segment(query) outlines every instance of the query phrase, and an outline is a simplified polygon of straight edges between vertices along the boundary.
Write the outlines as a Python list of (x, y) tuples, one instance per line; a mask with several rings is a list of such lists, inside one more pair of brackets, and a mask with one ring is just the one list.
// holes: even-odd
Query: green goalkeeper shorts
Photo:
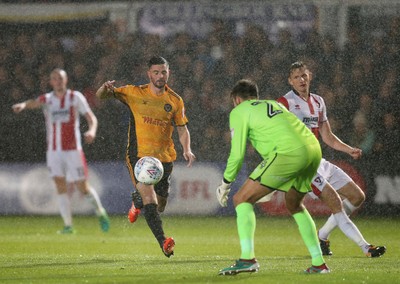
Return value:
[(286, 192), (293, 188), (300, 192), (305, 193), (311, 191), (311, 182), (316, 173), (322, 157), (321, 150), (319, 143), (304, 146), (289, 153), (282, 154), (275, 152), (271, 152), (269, 156), (259, 164), (256, 168), (250, 175), (250, 179), (259, 181), (263, 185), (271, 189), (281, 190)]

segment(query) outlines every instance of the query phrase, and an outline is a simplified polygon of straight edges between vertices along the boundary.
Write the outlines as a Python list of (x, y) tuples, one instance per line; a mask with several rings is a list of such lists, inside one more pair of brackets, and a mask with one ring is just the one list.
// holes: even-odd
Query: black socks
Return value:
[(147, 223), (153, 234), (159, 243), (161, 248), (162, 248), (165, 238), (163, 229), (162, 225), (162, 221), (160, 217), (159, 213), (157, 210), (157, 205), (153, 203), (151, 204), (144, 205), (144, 215)]

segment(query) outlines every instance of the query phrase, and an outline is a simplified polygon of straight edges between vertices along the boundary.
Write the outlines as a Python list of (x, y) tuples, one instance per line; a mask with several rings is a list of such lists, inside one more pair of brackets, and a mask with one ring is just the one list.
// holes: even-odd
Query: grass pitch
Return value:
[[(358, 247), (337, 229), (331, 236), (331, 248), (334, 254), (325, 260), (333, 272), (325, 275), (307, 275), (302, 272), (311, 262), (293, 219), (280, 217), (258, 216), (255, 243), (256, 255), (261, 267), (258, 273), (244, 273), (233, 276), (217, 276), (219, 269), (231, 265), (240, 255), (235, 217), (181, 217), (163, 216), (164, 228), (168, 236), (173, 236), (176, 242), (175, 256), (170, 259), (164, 257), (142, 215), (135, 224), (130, 224), (125, 216), (111, 216), (111, 230), (107, 233), (101, 232), (97, 220), (94, 216), (79, 216), (74, 218), (75, 227), (78, 232), (74, 235), (59, 235), (55, 232), (63, 226), (59, 216), (43, 217), (13, 216), (0, 216), (0, 283), (170, 283), (400, 283), (400, 219), (375, 218), (371, 219), (356, 217), (355, 222), (367, 241), (377, 245), (387, 245), (387, 252), (383, 257), (375, 259), (366, 258)], [(325, 219), (315, 218), (317, 226), (322, 225)]]

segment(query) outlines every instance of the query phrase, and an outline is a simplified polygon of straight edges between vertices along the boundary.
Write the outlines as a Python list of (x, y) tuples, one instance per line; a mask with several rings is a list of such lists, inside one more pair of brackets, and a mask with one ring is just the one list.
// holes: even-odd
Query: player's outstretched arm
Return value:
[(42, 105), (39, 101), (31, 99), (28, 100), (20, 103), (18, 103), (13, 105), (12, 108), (15, 113), (19, 113), (24, 110), (27, 109), (34, 109), (38, 108)]
[(114, 90), (115, 88), (114, 83), (115, 85), (115, 80), (110, 80), (112, 81), (107, 81), (104, 83), (102, 85), (96, 92), (96, 96), (101, 99), (109, 98), (114, 95)]

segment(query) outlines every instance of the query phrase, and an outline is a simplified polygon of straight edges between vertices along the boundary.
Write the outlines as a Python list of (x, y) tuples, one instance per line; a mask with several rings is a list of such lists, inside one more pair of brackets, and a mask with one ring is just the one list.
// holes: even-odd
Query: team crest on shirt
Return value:
[(166, 112), (170, 112), (172, 110), (172, 106), (170, 104), (166, 104), (164, 105), (164, 109)]

